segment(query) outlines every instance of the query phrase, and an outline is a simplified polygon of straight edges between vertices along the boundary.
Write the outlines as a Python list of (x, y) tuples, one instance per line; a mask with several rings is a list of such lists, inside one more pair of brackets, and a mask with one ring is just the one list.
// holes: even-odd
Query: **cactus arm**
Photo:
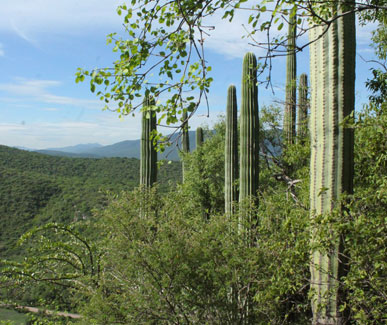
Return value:
[(226, 125), (225, 148), (225, 211), (226, 215), (231, 215), (233, 211), (233, 205), (238, 199), (238, 190), (236, 182), (238, 178), (238, 141), (237, 118), (237, 110), (236, 87), (232, 84), (228, 89), (226, 113)]

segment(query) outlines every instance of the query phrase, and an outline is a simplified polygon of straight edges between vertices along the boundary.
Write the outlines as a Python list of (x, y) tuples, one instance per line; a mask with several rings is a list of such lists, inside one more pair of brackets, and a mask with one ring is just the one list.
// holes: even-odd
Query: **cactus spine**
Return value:
[(294, 139), (296, 134), (296, 78), (296, 54), (295, 50), (296, 46), (296, 29), (297, 25), (295, 12), (293, 15), (291, 13), (289, 20), (288, 35), (288, 39), (286, 77), (286, 96), (285, 100), (284, 125), (283, 127), (284, 131), (285, 144), (290, 144), (294, 143)]
[(227, 101), (226, 116), (225, 158), (225, 211), (226, 215), (231, 215), (233, 211), (233, 203), (238, 200), (238, 190), (236, 182), (238, 178), (238, 142), (237, 119), (237, 109), (236, 88), (234, 85), (230, 85), (228, 89)]
[(198, 127), (196, 131), (196, 147), (197, 149), (202, 146), (202, 145), (204, 141), (203, 129), (200, 127)]
[(255, 55), (250, 52), (245, 55), (243, 62), (242, 85), (242, 98), (240, 122), (240, 186), (239, 201), (242, 202), (247, 198), (257, 194), (259, 175), (259, 128), (257, 74), (257, 61)]
[[(182, 151), (186, 154), (190, 152), (189, 134), (188, 129), (189, 129), (188, 124), (188, 115), (186, 111), (184, 111), (182, 115)], [(185, 175), (185, 170), (187, 166), (186, 167), (183, 159), (182, 170), (183, 177), (183, 181), (184, 183)]]
[[(351, 193), (353, 189), (353, 132), (343, 126), (344, 119), (352, 113), (354, 109), (355, 53), (355, 17), (353, 11), (334, 21), (325, 35), (311, 45), (310, 54), (311, 87), (312, 91), (311, 97), (310, 132), (311, 133), (310, 198), (312, 225), (317, 215), (330, 215), (342, 193)], [(341, 298), (338, 279), (343, 275), (342, 255), (339, 259), (341, 248), (340, 237), (336, 235), (331, 243), (331, 248), (326, 252), (321, 252), (317, 249), (312, 250), (311, 273), (311, 284), (313, 319), (313, 324), (341, 324), (342, 320), (338, 308)], [(332, 10), (335, 14), (350, 11), (353, 0), (349, 4), (345, 7), (343, 1), (339, 1)], [(315, 41), (324, 31), (324, 27), (319, 26), (311, 29), (310, 38)], [(315, 225), (312, 231), (312, 243), (319, 239), (315, 236), (320, 227)]]
[(151, 108), (156, 104), (153, 98), (146, 97), (143, 102), (142, 123), (142, 131), (140, 153), (140, 185), (147, 187), (151, 187), (157, 180), (157, 154), (154, 142), (151, 138), (151, 134), (153, 130), (156, 130), (156, 112)]
[(307, 98), (308, 92), (308, 82), (307, 78), (308, 78), (306, 74), (301, 74), (300, 78), (299, 87), (299, 100), (298, 104), (297, 123), (298, 126), (297, 131), (298, 139), (302, 142), (305, 138), (307, 134), (307, 130), (308, 128), (307, 124), (308, 106), (308, 102)]

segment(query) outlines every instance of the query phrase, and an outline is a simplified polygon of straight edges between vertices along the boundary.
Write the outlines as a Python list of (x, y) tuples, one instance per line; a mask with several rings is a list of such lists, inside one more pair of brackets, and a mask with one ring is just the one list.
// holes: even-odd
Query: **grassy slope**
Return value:
[(0, 321), (12, 321), (12, 324), (15, 325), (25, 325), (28, 318), (25, 314), (16, 312), (17, 311), (5, 309), (4, 308), (0, 308)]

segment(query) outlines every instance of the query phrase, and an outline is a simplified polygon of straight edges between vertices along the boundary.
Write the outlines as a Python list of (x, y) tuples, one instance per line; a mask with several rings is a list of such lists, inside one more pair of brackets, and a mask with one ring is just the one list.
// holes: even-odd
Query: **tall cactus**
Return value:
[[(182, 151), (185, 153), (189, 153), (190, 151), (189, 134), (188, 119), (188, 115), (186, 111), (184, 111), (182, 115)], [(185, 173), (186, 167), (183, 159), (182, 170), (183, 177), (183, 181), (184, 183)]]
[(248, 197), (256, 195), (258, 190), (259, 170), (259, 118), (257, 78), (257, 61), (255, 55), (250, 52), (245, 55), (243, 62), (242, 85), (242, 100), (240, 120), (240, 186), (239, 201), (242, 202)]
[(188, 123), (188, 116), (187, 112), (183, 112), (182, 117), (182, 125), (183, 129), (182, 130), (182, 148), (184, 153), (186, 153), (190, 152), (190, 146), (188, 128), (189, 130)]
[(154, 142), (151, 138), (151, 132), (156, 129), (156, 113), (152, 108), (155, 104), (155, 100), (152, 98), (146, 97), (143, 102), (142, 125), (142, 131), (140, 153), (140, 185), (147, 187), (151, 187), (157, 180), (157, 153)]
[(297, 79), (296, 74), (297, 73), (296, 68), (296, 30), (297, 24), (296, 15), (291, 14), (289, 19), (288, 34), (287, 63), (286, 61), (286, 90), (285, 107), (283, 127), (284, 131), (284, 139), (286, 144), (290, 144), (294, 143), (294, 139), (296, 134), (296, 80)]
[(202, 146), (204, 140), (203, 129), (200, 127), (198, 127), (196, 131), (196, 147), (197, 149)]
[[(336, 204), (343, 192), (351, 193), (353, 189), (353, 154), (354, 144), (353, 131), (343, 125), (343, 121), (354, 111), (355, 61), (355, 16), (353, 12), (345, 15), (333, 21), (328, 31), (322, 38), (318, 39), (326, 27), (320, 26), (314, 26), (310, 32), (310, 40), (315, 41), (310, 47), (311, 97), (310, 131), (311, 135), (310, 198), (312, 225), (316, 217), (320, 215), (330, 215), (335, 207), (341, 208)], [(343, 322), (339, 309), (342, 297), (338, 281), (344, 273), (344, 266), (342, 261), (340, 236), (336, 234), (331, 243), (331, 247), (327, 252), (316, 248), (312, 251), (311, 272), (311, 285), (313, 320), (313, 324), (339, 324)], [(341, 0), (333, 6), (331, 11), (339, 15), (344, 12), (349, 12), (355, 0), (345, 1)], [(317, 233), (322, 226), (315, 226), (312, 230), (312, 244), (318, 242)]]
[(308, 128), (307, 124), (308, 110), (308, 101), (307, 97), (308, 93), (308, 78), (306, 74), (301, 74), (299, 84), (299, 97), (297, 117), (297, 133), (298, 139), (302, 142), (305, 138), (307, 134), (307, 130)]
[(225, 150), (225, 211), (226, 215), (231, 215), (233, 211), (233, 205), (238, 199), (238, 188), (236, 182), (238, 178), (238, 141), (237, 118), (237, 109), (236, 88), (234, 85), (230, 85), (228, 89), (226, 115), (226, 127)]

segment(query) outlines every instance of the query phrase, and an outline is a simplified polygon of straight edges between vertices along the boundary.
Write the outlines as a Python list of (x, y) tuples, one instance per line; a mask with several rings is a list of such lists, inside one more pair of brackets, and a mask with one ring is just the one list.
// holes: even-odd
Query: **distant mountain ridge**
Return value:
[[(97, 143), (86, 144), (82, 144), (60, 148), (51, 148), (40, 150), (34, 150), (35, 152), (42, 153), (54, 156), (61, 156), (77, 158), (109, 158), (113, 157), (132, 158), (140, 159), (140, 139), (135, 140), (126, 140), (110, 145), (103, 146)], [(181, 142), (179, 136), (174, 134), (170, 140), (174, 143), (162, 153), (159, 153), (159, 159), (164, 159), (176, 161), (180, 161), (178, 147), (181, 147)], [(190, 145), (192, 151), (196, 148), (196, 142), (195, 131), (189, 131)]]
[[(61, 157), (78, 158), (99, 158), (97, 159), (104, 158), (104, 157), (89, 153), (79, 153), (67, 152), (58, 150), (42, 149), (40, 150), (26, 150), (29, 151), (36, 152), (36, 153), (48, 155), (53, 156)], [(57, 148), (60, 149), (62, 148)]]
[(86, 144), (79, 144), (74, 146), (70, 146), (58, 148), (48, 148), (43, 150), (53, 151), (56, 151), (72, 153), (83, 153), (88, 151), (93, 150), (97, 148), (103, 147), (101, 144), (97, 143), (90, 143)]

